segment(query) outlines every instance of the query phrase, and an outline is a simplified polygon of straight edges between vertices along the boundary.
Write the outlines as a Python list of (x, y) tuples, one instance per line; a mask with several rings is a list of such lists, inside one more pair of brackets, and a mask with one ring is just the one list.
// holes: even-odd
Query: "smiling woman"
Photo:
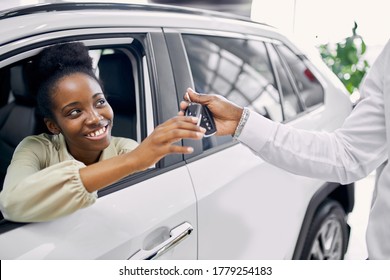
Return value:
[(34, 62), (35, 83), (33, 87), (38, 93), (38, 107), (46, 125), (51, 134), (43, 134), (26, 137), (16, 149), (6, 175), (3, 190), (0, 195), (0, 207), (5, 218), (14, 221), (23, 222), (46, 221), (69, 214), (94, 203), (97, 198), (97, 191), (132, 173), (144, 170), (158, 161), (167, 154), (176, 153), (192, 153), (192, 148), (173, 144), (183, 138), (200, 139), (205, 131), (196, 125), (197, 120), (190, 117), (175, 117), (160, 125), (139, 146), (135, 140), (111, 136), (114, 119), (114, 113), (105, 96), (102, 85), (93, 72), (91, 59), (85, 46), (80, 43), (67, 43), (53, 46), (43, 50)]

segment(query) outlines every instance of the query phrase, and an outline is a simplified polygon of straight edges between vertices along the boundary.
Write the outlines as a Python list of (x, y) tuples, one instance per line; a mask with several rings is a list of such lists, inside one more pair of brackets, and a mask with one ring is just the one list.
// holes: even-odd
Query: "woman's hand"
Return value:
[(223, 97), (219, 95), (211, 94), (201, 94), (197, 93), (190, 88), (188, 88), (184, 98), (187, 101), (181, 101), (180, 106), (181, 112), (179, 112), (179, 115), (183, 116), (185, 111), (188, 106), (188, 101), (199, 103), (207, 106), (212, 113), (217, 127), (217, 135), (233, 135), (237, 127), (241, 117), (243, 110), (243, 108), (235, 104)]
[(193, 153), (193, 147), (180, 146), (173, 144), (185, 138), (190, 139), (201, 139), (204, 135), (206, 129), (197, 126), (197, 118), (185, 116), (177, 116), (156, 127), (152, 133), (134, 150), (130, 154), (135, 159), (138, 171), (144, 170), (148, 168), (165, 156), (173, 153), (186, 154)]

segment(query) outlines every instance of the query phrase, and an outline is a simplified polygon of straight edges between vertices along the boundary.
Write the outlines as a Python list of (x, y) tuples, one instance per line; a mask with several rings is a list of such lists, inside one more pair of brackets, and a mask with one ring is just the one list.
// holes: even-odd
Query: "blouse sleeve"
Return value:
[(97, 198), (97, 192), (89, 193), (84, 187), (79, 174), (79, 169), (85, 167), (84, 164), (75, 160), (67, 160), (44, 168), (47, 154), (45, 151), (45, 145), (36, 141), (24, 141), (15, 151), (13, 159), (7, 171), (7, 175), (5, 179), (3, 190), (0, 194), (0, 209), (6, 219), (18, 222), (38, 222), (51, 220), (69, 214), (94, 203)]
[(116, 137), (115, 147), (117, 151), (118, 155), (124, 154), (130, 152), (136, 148), (139, 144), (134, 140), (126, 138), (118, 137)]

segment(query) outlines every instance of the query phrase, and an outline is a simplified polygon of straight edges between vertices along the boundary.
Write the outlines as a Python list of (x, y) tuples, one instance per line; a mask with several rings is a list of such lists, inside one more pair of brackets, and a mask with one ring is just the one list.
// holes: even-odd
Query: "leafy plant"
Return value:
[(363, 55), (366, 51), (366, 45), (362, 37), (355, 32), (358, 26), (355, 21), (352, 31), (352, 36), (346, 38), (341, 42), (334, 44), (324, 44), (319, 46), (319, 50), (323, 60), (328, 66), (340, 79), (351, 94), (357, 91), (362, 80), (369, 68), (369, 63), (365, 60)]

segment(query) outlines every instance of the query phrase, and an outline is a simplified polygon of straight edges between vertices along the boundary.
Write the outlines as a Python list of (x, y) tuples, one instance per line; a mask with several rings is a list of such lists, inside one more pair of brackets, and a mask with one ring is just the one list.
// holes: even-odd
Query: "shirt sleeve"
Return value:
[(366, 97), (355, 107), (340, 129), (333, 132), (313, 132), (294, 128), (286, 124), (282, 124), (271, 121), (252, 111), (238, 139), (241, 142), (266, 161), (272, 164), (298, 175), (318, 178), (333, 182), (348, 183), (353, 182), (366, 176), (387, 159), (386, 145), (386, 131), (383, 86), (386, 61), (389, 61), (389, 42), (374, 64), (364, 81), (361, 89), (362, 95)]
[(116, 137), (116, 142), (115, 144), (117, 152), (118, 150), (118, 155), (124, 154), (130, 152), (136, 148), (139, 144), (134, 140), (128, 138)]
[(46, 160), (45, 155), (45, 145), (36, 141), (23, 141), (16, 150), (14, 154), (13, 159), (8, 169), (4, 184), (3, 190), (0, 194), (0, 208), (3, 214), (6, 219), (18, 222), (38, 222), (51, 220), (74, 212), (79, 209), (86, 207), (94, 203), (97, 198), (97, 192), (89, 193), (84, 187), (80, 178), (79, 169), (86, 166), (84, 164), (75, 160), (69, 160), (58, 163), (45, 168), (43, 166)]

